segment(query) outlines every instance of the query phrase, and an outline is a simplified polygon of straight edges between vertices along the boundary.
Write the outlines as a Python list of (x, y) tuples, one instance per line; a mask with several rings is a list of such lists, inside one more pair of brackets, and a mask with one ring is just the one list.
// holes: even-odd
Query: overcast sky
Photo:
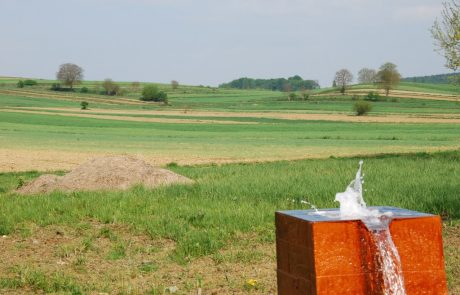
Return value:
[(86, 80), (110, 78), (116, 80), (166, 82), (175, 79), (184, 84), (216, 85), (242, 76), (262, 78), (285, 77), (297, 74), (306, 79), (319, 80), (322, 86), (330, 86), (336, 71), (346, 67), (355, 74), (362, 67), (378, 68), (382, 63), (389, 61), (397, 64), (403, 76), (426, 75), (449, 72), (444, 66), (444, 59), (434, 51), (429, 29), (440, 12), (442, 1), (426, 0), (137, 0), (0, 0), (0, 75), (53, 78), (60, 64), (68, 62), (76, 63), (84, 68)]

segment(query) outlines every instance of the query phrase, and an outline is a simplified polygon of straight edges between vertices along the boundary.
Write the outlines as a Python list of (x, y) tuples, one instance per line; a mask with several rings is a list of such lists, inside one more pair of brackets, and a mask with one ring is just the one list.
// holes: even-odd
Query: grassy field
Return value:
[[(121, 96), (112, 97), (94, 93), (100, 82), (88, 81), (78, 87), (89, 87), (92, 93), (53, 92), (48, 89), (55, 81), (39, 80), (39, 86), (16, 88), (17, 78), (0, 78), (0, 238), (0, 294), (32, 293), (85, 294), (163, 294), (171, 287), (178, 287), (178, 294), (196, 294), (200, 288), (204, 294), (276, 294), (274, 235), (274, 210), (307, 208), (301, 201), (308, 201), (321, 208), (338, 206), (333, 201), (335, 193), (344, 189), (355, 173), (358, 160), (354, 155), (365, 156), (366, 200), (371, 205), (398, 206), (442, 215), (445, 221), (444, 238), (447, 271), (452, 294), (460, 294), (460, 238), (458, 193), (460, 189), (460, 103), (457, 99), (458, 90), (449, 85), (402, 83), (395, 94), (373, 103), (373, 109), (367, 116), (357, 117), (352, 110), (354, 103), (361, 98), (353, 94), (343, 96), (326, 89), (314, 91), (307, 101), (288, 101), (286, 93), (258, 90), (217, 89), (210, 87), (181, 86), (175, 91), (168, 84), (159, 86), (169, 94), (169, 105), (139, 102), (140, 90), (132, 90), (129, 82), (121, 83), (127, 91)], [(166, 187), (150, 190), (139, 186), (123, 192), (97, 192), (57, 193), (25, 197), (14, 194), (11, 190), (47, 171), (62, 173), (91, 158), (108, 154), (131, 154), (157, 165), (163, 165), (196, 181), (195, 185)], [(78, 107), (82, 100), (89, 102), (90, 111), (82, 111)], [(356, 93), (369, 90), (369, 85), (354, 86)], [(246, 282), (250, 279), (258, 280), (254, 286)]]
[[(150, 162), (162, 164), (174, 161), (184, 164), (208, 162), (231, 162), (310, 158), (364, 154), (444, 150), (459, 148), (460, 136), (457, 127), (460, 120), (460, 103), (456, 101), (392, 97), (373, 103), (373, 111), (367, 116), (357, 118), (352, 111), (356, 97), (339, 95), (313, 96), (306, 101), (288, 101), (285, 93), (260, 90), (237, 90), (206, 87), (181, 86), (173, 91), (169, 85), (159, 85), (169, 93), (170, 105), (139, 102), (140, 90), (130, 90), (130, 83), (121, 83), (128, 91), (123, 97), (114, 97), (90, 93), (53, 92), (48, 89), (53, 81), (40, 80), (38, 86), (16, 88), (14, 79), (4, 79), (0, 84), (0, 157), (4, 161), (0, 171), (5, 171), (69, 169), (79, 162), (97, 154), (120, 153), (143, 154)], [(78, 107), (82, 100), (89, 101), (90, 112), (80, 111)], [(89, 81), (77, 87), (94, 87), (99, 82)], [(60, 156), (68, 161), (54, 161), (56, 165), (51, 165), (53, 158)]]
[[(21, 258), (11, 253), (1, 253), (2, 260), (10, 262), (0, 267), (0, 286), (7, 290), (12, 288), (51, 291), (79, 290), (84, 293), (96, 291), (122, 294), (156, 292), (172, 285), (177, 286), (182, 294), (190, 294), (200, 283), (206, 294), (216, 293), (244, 292), (247, 279), (256, 279), (258, 283), (256, 293), (266, 294), (275, 291), (274, 223), (274, 210), (306, 208), (300, 201), (306, 200), (322, 208), (337, 207), (333, 202), (335, 193), (344, 189), (355, 172), (358, 158), (344, 159), (285, 161), (261, 164), (243, 164), (191, 166), (170, 168), (195, 180), (196, 184), (189, 186), (175, 186), (153, 190), (137, 187), (126, 192), (108, 193), (54, 193), (42, 196), (21, 197), (7, 192), (19, 185), (19, 177), (25, 180), (37, 177), (37, 173), (8, 173), (0, 175), (0, 203), (0, 235), (8, 235), (0, 241), (15, 253), (30, 253), (31, 257)], [(372, 157), (365, 159), (366, 199), (369, 205), (387, 205), (440, 214), (454, 225), (459, 218), (460, 206), (458, 199), (460, 168), (460, 152), (446, 152), (435, 154)], [(460, 273), (458, 257), (458, 231), (446, 231), (457, 244), (453, 244), (446, 238), (447, 269), (451, 288), (458, 290)], [(55, 240), (43, 260), (34, 253), (34, 243), (47, 243), (51, 239)], [(98, 268), (93, 272), (94, 264), (109, 267), (104, 272)], [(171, 274), (173, 269), (184, 275), (178, 277)], [(115, 269), (124, 263), (125, 268)], [(62, 266), (55, 266), (61, 260)]]

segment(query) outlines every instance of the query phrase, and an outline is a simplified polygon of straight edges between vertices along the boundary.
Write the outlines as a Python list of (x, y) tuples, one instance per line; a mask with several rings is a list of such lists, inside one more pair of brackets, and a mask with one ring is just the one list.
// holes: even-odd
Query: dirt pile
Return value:
[(114, 157), (106, 157), (94, 159), (85, 163), (63, 176), (49, 175), (43, 175), (18, 189), (17, 192), (23, 194), (29, 194), (46, 193), (54, 191), (62, 191), (66, 192), (79, 191), (114, 190), (125, 190), (137, 184), (141, 184), (147, 187), (152, 188), (162, 185), (177, 184), (189, 184), (194, 181), (165, 169), (156, 168), (141, 160), (127, 156), (116, 156)]

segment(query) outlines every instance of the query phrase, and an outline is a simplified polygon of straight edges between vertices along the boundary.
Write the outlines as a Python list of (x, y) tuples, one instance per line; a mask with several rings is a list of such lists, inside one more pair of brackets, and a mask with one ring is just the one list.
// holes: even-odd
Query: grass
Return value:
[[(187, 123), (179, 124), (136, 122), (55, 116), (49, 115), (0, 112), (0, 140), (3, 148), (15, 149), (19, 147), (29, 146), (40, 151), (49, 149), (69, 151), (139, 152), (183, 159), (189, 157), (201, 158), (254, 159), (267, 159), (280, 157), (300, 158), (307, 154), (325, 156), (370, 152), (374, 153), (417, 150), (422, 151), (428, 147), (435, 148), (458, 147), (460, 140), (457, 126), (453, 124), (413, 124), (325, 122), (265, 119), (252, 119), (251, 123), (261, 124), (205, 124)], [(232, 118), (232, 120), (245, 122), (245, 118)]]
[[(337, 191), (343, 190), (355, 171), (357, 159), (330, 159), (258, 164), (238, 164), (219, 166), (201, 166), (177, 167), (173, 170), (198, 181), (194, 186), (176, 186), (152, 190), (137, 187), (127, 192), (99, 193), (87, 193), (83, 192), (70, 194), (56, 193), (39, 197), (24, 197), (3, 193), (0, 199), (3, 205), (0, 211), (2, 228), (0, 234), (11, 234), (18, 224), (27, 222), (43, 226), (51, 224), (62, 224), (71, 225), (85, 219), (95, 219), (105, 224), (116, 223), (131, 225), (134, 230), (148, 233), (153, 238), (168, 238), (178, 242), (176, 253), (179, 260), (211, 254), (221, 247), (238, 232), (253, 232), (258, 234), (262, 240), (273, 241), (273, 212), (277, 210), (298, 208), (301, 200), (306, 200), (320, 207), (335, 207), (333, 197)], [(367, 190), (366, 199), (370, 205), (388, 205), (441, 214), (452, 219), (459, 219), (460, 207), (457, 198), (460, 155), (458, 151), (445, 153), (369, 158), (365, 161)], [(0, 184), (3, 191), (11, 191), (19, 174), (0, 174)], [(116, 237), (109, 230), (102, 228), (100, 235), (116, 242)], [(121, 240), (114, 251), (119, 255), (125, 247)], [(20, 176), (30, 177), (31, 173)]]
[[(451, 94), (456, 95), (460, 94), (460, 86), (453, 84), (434, 84), (426, 83), (404, 82), (400, 82), (400, 84), (396, 86), (396, 90), (410, 91), (417, 92), (433, 93), (444, 94)], [(376, 87), (372, 85), (361, 84), (357, 85), (353, 85), (352, 89), (372, 89)]]
[[(128, 261), (134, 252), (148, 253), (148, 242), (136, 250), (127, 240), (132, 238), (125, 237), (109, 228), (115, 225), (127, 227), (128, 236), (147, 235), (152, 241), (171, 240), (175, 245), (164, 257), (169, 263), (181, 265), (192, 263), (201, 257), (212, 257), (216, 263), (237, 263), (249, 264), (265, 261), (264, 254), (257, 250), (258, 245), (272, 245), (274, 241), (274, 211), (305, 208), (301, 201), (306, 200), (321, 208), (338, 207), (333, 201), (335, 193), (343, 190), (353, 177), (357, 166), (358, 158), (339, 158), (322, 160), (282, 161), (273, 163), (188, 166), (171, 165), (171, 169), (196, 180), (196, 184), (189, 186), (178, 185), (151, 190), (138, 186), (124, 192), (100, 192), (54, 193), (47, 195), (24, 197), (9, 192), (15, 187), (19, 177), (30, 179), (37, 176), (37, 172), (0, 174), (0, 203), (0, 235), (12, 235), (22, 228), (17, 225), (30, 224), (31, 235), (40, 228), (52, 226), (65, 226), (81, 232), (81, 222), (89, 221), (104, 225), (94, 234), (87, 236), (79, 244), (58, 249), (58, 257), (67, 258), (79, 252), (73, 266), (84, 267), (89, 260), (82, 254), (97, 251), (96, 242), (105, 240), (107, 252), (103, 256), (108, 261)], [(386, 205), (439, 214), (452, 222), (460, 220), (460, 204), (458, 200), (458, 180), (460, 176), (460, 151), (429, 154), (391, 155), (365, 158), (366, 191), (365, 198), (369, 205)], [(145, 261), (133, 266), (136, 273), (156, 275), (160, 270), (157, 262)], [(250, 249), (239, 253), (222, 254), (222, 249), (244, 244), (246, 240)], [(26, 283), (42, 290), (51, 290), (50, 283), (34, 283)], [(13, 279), (3, 279), (2, 288), (9, 288), (15, 284)], [(458, 267), (448, 264), (448, 270), (452, 273), (458, 273)], [(458, 255), (458, 251), (449, 250), (450, 255)], [(448, 257), (448, 262), (454, 264), (455, 258)], [(251, 237), (238, 241), (240, 236)], [(450, 273), (450, 280), (456, 282)], [(39, 275), (40, 281), (45, 277)]]

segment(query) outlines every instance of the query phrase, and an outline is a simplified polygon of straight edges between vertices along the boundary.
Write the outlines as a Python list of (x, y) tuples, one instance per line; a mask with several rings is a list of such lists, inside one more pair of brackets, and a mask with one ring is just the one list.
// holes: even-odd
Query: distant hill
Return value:
[(320, 87), (317, 81), (311, 80), (305, 80), (297, 75), (292, 77), (287, 78), (263, 79), (257, 79), (249, 78), (245, 77), (234, 80), (228, 83), (224, 83), (218, 86), (221, 88), (254, 89), (266, 89), (274, 91), (293, 91), (317, 89)]
[(447, 84), (451, 82), (450, 80), (455, 76), (456, 76), (460, 75), (460, 73), (451, 73), (449, 74), (439, 74), (437, 75), (425, 76), (409, 77), (401, 79), (401, 81), (408, 82), (422, 83), (437, 84)]

